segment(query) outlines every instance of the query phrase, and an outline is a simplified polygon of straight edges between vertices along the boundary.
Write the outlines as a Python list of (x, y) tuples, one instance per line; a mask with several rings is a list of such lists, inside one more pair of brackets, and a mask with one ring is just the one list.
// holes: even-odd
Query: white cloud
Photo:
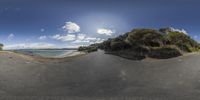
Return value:
[(170, 28), (171, 31), (183, 33), (187, 35), (188, 34), (186, 30), (182, 29), (178, 29), (171, 27)]
[(113, 30), (102, 28), (101, 29), (97, 29), (97, 33), (100, 34), (102, 34), (110, 36), (114, 33), (116, 32)]
[(77, 39), (81, 40), (85, 39), (86, 35), (84, 34), (78, 34), (77, 37)]
[(97, 37), (95, 41), (90, 41), (90, 44), (101, 43), (106, 40), (104, 39), (98, 38)]
[(53, 36), (50, 37), (53, 39), (63, 41), (63, 42), (68, 41), (72, 41), (76, 39), (76, 36), (72, 34), (63, 35), (57, 34)]
[(11, 34), (8, 35), (8, 40), (12, 40), (15, 36), (15, 35), (11, 33)]
[(91, 41), (87, 40), (78, 40), (78, 39), (72, 42), (72, 43), (76, 44), (85, 43), (89, 43)]
[[(73, 44), (85, 44), (86, 45), (86, 44), (89, 45), (89, 44), (100, 43), (104, 41), (104, 39), (101, 39), (101, 38), (95, 38), (95, 37), (87, 37), (86, 35), (83, 34), (81, 35), (80, 35), (80, 37), (79, 37), (79, 35), (77, 36), (77, 39), (74, 41), (70, 43), (73, 43)], [(83, 38), (83, 36), (85, 37)], [(78, 38), (79, 37), (79, 38)], [(81, 37), (81, 38), (80, 38)]]
[(55, 48), (55, 45), (54, 44), (46, 43), (22, 43), (20, 44), (6, 45), (4, 47), (5, 50), (19, 49), (40, 49), (51, 48)]
[(56, 40), (63, 41), (64, 42), (68, 42), (74, 45), (88, 45), (94, 43), (99, 43), (104, 41), (104, 39), (93, 37), (88, 36), (85, 34), (76, 34), (78, 35), (73, 34), (59, 35), (61, 34), (56, 34), (52, 36), (49, 36), (49, 38)]
[(80, 26), (78, 24), (71, 22), (66, 22), (66, 23), (62, 28), (66, 31), (68, 31), (68, 33), (75, 33), (80, 32)]
[(100, 43), (104, 41), (105, 41), (105, 39), (97, 38), (98, 39), (94, 42), (96, 43)]
[(88, 37), (84, 39), (86, 40), (93, 41), (97, 40), (97, 38), (93, 37)]
[(86, 34), (79, 34), (76, 36), (76, 40), (75, 40), (70, 43), (77, 44), (88, 44), (92, 41), (95, 41), (97, 39), (92, 37), (87, 37)]
[(47, 36), (43, 35), (45, 36), (41, 36), (37, 39), (42, 40), (46, 40), (47, 38)]
[(66, 48), (77, 48), (81, 46), (88, 46), (86, 45), (80, 45), (74, 44), (76, 45), (67, 45)]

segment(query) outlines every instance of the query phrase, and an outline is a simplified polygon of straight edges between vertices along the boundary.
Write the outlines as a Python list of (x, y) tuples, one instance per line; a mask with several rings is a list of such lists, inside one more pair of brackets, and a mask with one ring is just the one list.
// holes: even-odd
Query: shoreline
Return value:
[[(43, 60), (41, 61), (47, 60), (47, 61), (51, 59), (58, 60), (72, 58), (77, 57), (88, 54), (86, 52), (78, 51), (67, 52), (61, 55), (60, 55), (53, 57), (44, 57), (42, 56), (29, 54), (20, 52), (8, 51), (0, 51), (0, 55), (2, 53), (7, 53), (16, 55), (28, 60), (34, 60), (32, 59), (39, 60)], [(200, 52), (193, 52), (189, 53), (183, 53), (183, 55), (179, 56), (178, 57), (183, 57), (192, 55), (196, 55), (200, 54)], [(164, 59), (159, 59), (147, 57), (148, 58), (142, 59), (145, 60), (149, 59), (153, 60), (151, 59), (156, 60), (166, 60)], [(176, 57), (172, 57), (174, 58), (167, 58), (169, 59), (178, 58)], [(121, 57), (121, 58), (128, 59), (128, 58)], [(107, 54), (106, 52), (105, 54)], [(112, 53), (111, 55), (113, 55)]]
[(72, 59), (76, 57), (78, 57), (86, 54), (88, 53), (78, 51), (74, 51), (70, 53), (66, 53), (62, 55), (54, 57), (44, 57), (37, 55), (30, 54), (26, 53), (19, 52), (9, 51), (0, 51), (0, 56), (1, 54), (6, 55), (10, 56), (9, 57), (9, 58), (20, 57), (20, 58), (25, 60), (34, 61), (34, 60), (37, 61), (41, 62), (56, 61), (64, 61)]
[(61, 58), (65, 58), (78, 56), (86, 54), (85, 52), (75, 51), (70, 51), (72, 52), (67, 52), (61, 55), (60, 55), (53, 57), (47, 57), (50, 58), (59, 58), (57, 59)]

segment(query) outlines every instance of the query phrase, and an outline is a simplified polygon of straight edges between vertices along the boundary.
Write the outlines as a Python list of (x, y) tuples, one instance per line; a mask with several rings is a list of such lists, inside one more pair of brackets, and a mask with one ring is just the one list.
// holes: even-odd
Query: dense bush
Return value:
[(161, 47), (151, 48), (151, 49), (148, 55), (148, 57), (161, 59), (165, 59), (175, 57), (183, 55), (182, 54), (180, 50), (180, 49), (175, 46), (163, 46), (165, 47)]
[(141, 60), (145, 58), (145, 54), (141, 53), (143, 52), (139, 53), (134, 51), (135, 50), (128, 49), (127, 50), (123, 50), (108, 52), (105, 53), (107, 54), (111, 54), (119, 56), (125, 58), (135, 60)]
[(112, 41), (111, 44), (111, 50), (114, 51), (119, 50), (123, 50), (131, 47), (130, 46), (130, 45), (123, 41)]
[[(161, 59), (175, 57), (182, 55), (182, 53), (186, 52), (190, 52), (199, 51), (200, 47), (199, 43), (194, 40), (188, 35), (185, 34), (180, 31), (176, 31), (175, 32), (173, 28), (162, 28), (158, 30), (152, 29), (135, 29), (130, 32), (126, 33), (115, 38), (111, 38), (106, 41), (102, 42), (103, 43), (94, 44), (91, 46), (96, 47), (105, 50), (107, 54), (108, 53), (112, 54), (131, 59), (140, 59), (148, 56), (154, 58), (159, 58)], [(91, 49), (90, 46), (87, 48), (85, 48), (86, 50)]]
[(169, 32), (167, 35), (168, 40), (169, 38), (170, 43), (177, 46), (178, 47), (183, 51), (188, 52), (197, 51), (199, 49), (199, 45), (195, 40), (191, 39), (191, 37), (185, 34), (178, 32)]
[(80, 47), (79, 46), (78, 51), (82, 51), (90, 53), (91, 52), (97, 51), (97, 47), (93, 46), (91, 46), (85, 47), (87, 46), (83, 47), (84, 46)]
[(1, 51), (4, 45), (2, 44), (0, 44), (0, 49)]
[(109, 40), (102, 42), (104, 43), (101, 43), (99, 47), (101, 48), (99, 49), (102, 49), (106, 51), (111, 51), (111, 40), (113, 39), (107, 39)]
[(110, 45), (110, 47), (112, 51), (122, 50), (132, 47), (121, 37), (117, 37), (119, 38), (112, 39)]
[(163, 35), (158, 32), (157, 30), (151, 29), (136, 29), (131, 32), (130, 31), (127, 38), (128, 44), (129, 42), (132, 46), (139, 45), (150, 46), (154, 47), (158, 47), (162, 45), (163, 45)]

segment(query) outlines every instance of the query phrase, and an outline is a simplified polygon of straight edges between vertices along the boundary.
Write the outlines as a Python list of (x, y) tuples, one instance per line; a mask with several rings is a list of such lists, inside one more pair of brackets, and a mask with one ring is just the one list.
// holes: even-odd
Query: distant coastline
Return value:
[(85, 52), (78, 51), (74, 48), (64, 48), (60, 49), (56, 48), (57, 49), (25, 49), (9, 50), (5, 50), (7, 51), (15, 53), (24, 55), (38, 58), (48, 58), (46, 59), (51, 58), (65, 58), (77, 56), (86, 54), (85, 53)]
[(6, 50), (4, 51), (9, 51), (22, 50), (78, 50), (78, 48), (45, 48), (37, 49), (33, 49), (29, 48), (31, 49), (16, 49)]

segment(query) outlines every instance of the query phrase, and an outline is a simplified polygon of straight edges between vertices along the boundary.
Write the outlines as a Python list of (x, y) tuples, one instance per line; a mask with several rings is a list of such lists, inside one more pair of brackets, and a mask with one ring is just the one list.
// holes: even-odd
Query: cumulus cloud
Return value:
[(22, 43), (20, 44), (6, 45), (4, 47), (5, 50), (19, 49), (42, 49), (51, 48), (55, 48), (55, 45), (54, 44), (46, 43)]
[(45, 36), (41, 36), (37, 39), (42, 40), (46, 40), (47, 38), (47, 36), (43, 35)]
[(100, 43), (102, 43), (104, 40), (105, 42), (105, 39), (97, 38), (93, 41), (88, 42), (91, 44)]
[(88, 37), (84, 39), (86, 40), (93, 41), (97, 40), (97, 38), (93, 37)]
[(102, 34), (110, 36), (114, 33), (116, 32), (113, 30), (102, 28), (101, 29), (97, 29), (97, 33), (100, 34)]
[(8, 40), (12, 40), (13, 39), (15, 35), (11, 33), (11, 34), (8, 35)]
[(78, 34), (77, 37), (78, 40), (82, 40), (85, 39), (86, 35), (84, 34)]
[(186, 30), (182, 29), (178, 29), (176, 28), (170, 27), (171, 31), (183, 33), (187, 35), (188, 34)]
[(88, 36), (85, 34), (78, 34), (76, 38), (77, 39), (72, 42), (74, 44), (86, 44), (97, 43), (95, 42), (99, 41), (100, 38), (92, 37)]
[(76, 36), (72, 34), (68, 34), (64, 35), (57, 34), (53, 36), (49, 36), (53, 39), (58, 40), (65, 42), (68, 41), (72, 41), (76, 39)]
[(72, 42), (72, 43), (76, 44), (80, 44), (85, 43), (83, 44), (88, 43), (91, 41), (87, 40), (78, 40), (78, 39)]
[(85, 34), (68, 34), (64, 35), (56, 34), (52, 36), (49, 36), (50, 39), (59, 40), (59, 41), (68, 42), (74, 45), (86, 45), (95, 43), (99, 43), (104, 41), (104, 39), (93, 37), (88, 36)]
[(88, 46), (86, 45), (80, 45), (74, 44), (76, 45), (67, 45), (66, 48), (77, 48), (81, 46)]
[(104, 41), (105, 41), (105, 39), (97, 38), (98, 39), (94, 42), (96, 43), (100, 43)]
[(77, 24), (73, 22), (66, 22), (64, 26), (62, 28), (69, 33), (75, 33), (80, 32), (80, 26)]
[[(71, 43), (76, 44), (81, 44), (88, 45), (89, 44), (100, 43), (104, 41), (104, 39), (93, 37), (89, 37), (85, 35), (82, 34), (82, 35), (78, 35), (76, 40)], [(79, 37), (81, 36), (81, 38)], [(84, 35), (84, 39), (83, 37)]]

